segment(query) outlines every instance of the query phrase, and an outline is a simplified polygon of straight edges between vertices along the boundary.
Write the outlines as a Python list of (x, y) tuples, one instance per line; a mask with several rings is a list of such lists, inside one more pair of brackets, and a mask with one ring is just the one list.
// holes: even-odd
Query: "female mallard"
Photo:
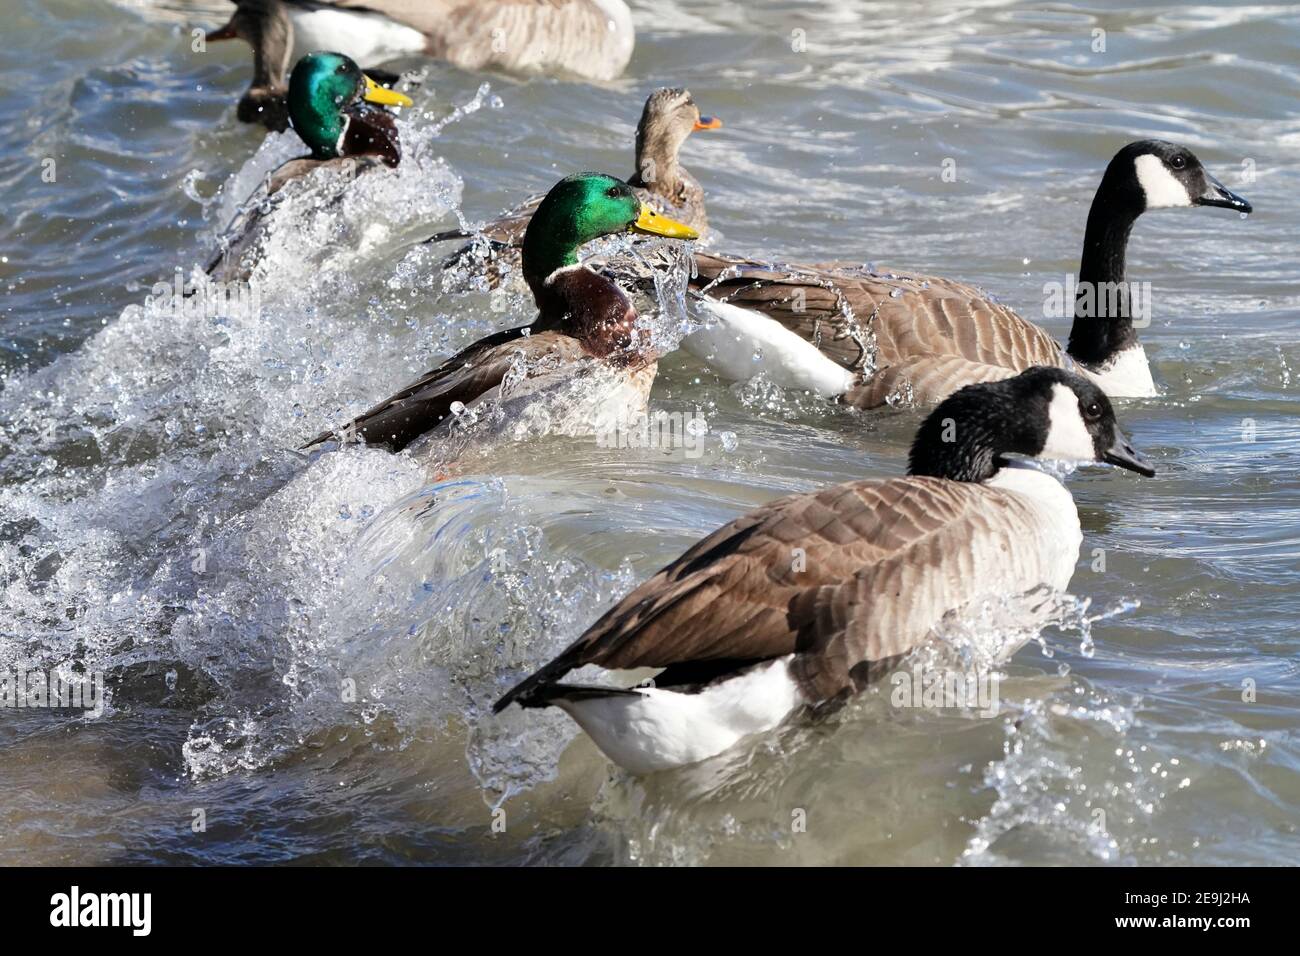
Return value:
[(336, 49), (369, 66), (402, 56), (429, 55), (469, 70), (496, 68), (517, 72), (560, 71), (591, 79), (608, 80), (620, 75), (629, 60), (634, 44), (634, 27), (625, 0), (331, 0), (235, 0), (237, 10), (225, 26), (207, 34), (207, 40), (244, 39), (254, 51), (254, 79), (239, 105), (239, 118), (246, 122), (260, 122), (273, 129), (284, 130), (284, 77), (294, 48), (300, 53), (316, 49)]
[[(679, 149), (693, 131), (717, 129), (723, 125), (719, 118), (702, 115), (689, 91), (683, 88), (659, 88), (647, 98), (636, 132), (635, 149), (636, 172), (628, 180), (641, 202), (649, 205), (659, 213), (684, 223), (701, 234), (708, 228), (703, 189), (698, 182), (679, 162)], [(454, 230), (436, 234), (428, 242), (483, 236), (488, 241), (492, 253), (490, 277), (494, 282), (502, 275), (516, 271), (519, 266), (519, 248), (532, 217), (544, 197), (536, 194), (476, 231)], [(472, 243), (462, 247), (443, 261), (444, 269), (456, 266), (476, 254)]]
[(631, 392), (630, 407), (643, 409), (656, 371), (657, 355), (636, 325), (636, 310), (617, 284), (578, 262), (579, 247), (599, 237), (629, 231), (680, 239), (696, 239), (697, 233), (687, 226), (659, 215), (640, 201), (630, 185), (611, 176), (588, 172), (565, 177), (547, 193), (529, 224), (523, 243), (523, 272), (538, 307), (538, 316), (530, 325), (498, 332), (474, 343), (394, 395), (337, 429), (319, 434), (305, 448), (333, 439), (383, 445), (395, 452), (442, 425), (457, 410), (502, 398), (503, 379), (513, 370), (523, 369), (526, 381), (566, 378), (596, 367), (614, 370)]
[(1157, 394), (1146, 358), (1135, 332), (1125, 268), (1127, 242), (1136, 218), (1149, 209), (1214, 205), (1249, 213), (1252, 205), (1219, 183), (1187, 148), (1163, 141), (1141, 141), (1124, 146), (1108, 165), (1089, 211), (1068, 346), (1063, 350), (1049, 334), (967, 284), (921, 275), (876, 274), (843, 262), (808, 266), (776, 266), (721, 256), (697, 255), (698, 278), (693, 284), (708, 297), (700, 301), (709, 323), (682, 344), (728, 377), (741, 379), (762, 371), (780, 386), (810, 390), (865, 409), (900, 400), (933, 403), (967, 384), (999, 380), (1035, 365), (1074, 367), (1114, 397), (1143, 397)]
[(250, 266), (244, 259), (260, 235), (266, 218), (265, 201), (279, 193), (287, 184), (323, 167), (333, 167), (349, 178), (380, 164), (396, 168), (401, 157), (398, 133), (391, 114), (368, 103), (409, 107), (413, 102), (404, 95), (379, 87), (349, 58), (339, 53), (317, 52), (303, 57), (295, 66), (289, 83), (287, 106), (295, 131), (312, 152), (310, 156), (288, 161), (273, 171), (252, 202), (246, 202), (221, 239), (219, 250), (207, 264), (206, 272), (222, 281), (247, 277)]

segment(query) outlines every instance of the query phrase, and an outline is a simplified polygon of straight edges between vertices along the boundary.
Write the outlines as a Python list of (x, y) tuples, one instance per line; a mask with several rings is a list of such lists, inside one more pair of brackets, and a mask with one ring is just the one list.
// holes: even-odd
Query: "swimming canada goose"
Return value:
[(965, 384), (1002, 379), (1037, 364), (1076, 368), (1113, 397), (1145, 397), (1157, 394), (1147, 360), (1134, 330), (1126, 281), (1125, 260), (1129, 234), (1137, 218), (1148, 209), (1213, 205), (1249, 213), (1253, 207), (1210, 175), (1190, 150), (1172, 143), (1150, 140), (1128, 144), (1111, 160), (1094, 197), (1087, 220), (1070, 337), (1064, 351), (1048, 333), (970, 285), (925, 275), (875, 273), (843, 263), (802, 266), (771, 265), (697, 252), (698, 288), (708, 296), (700, 304), (707, 325), (684, 340), (684, 346), (730, 379), (747, 379), (762, 370), (780, 386), (808, 390), (865, 409), (900, 400), (932, 404)]
[(403, 106), (413, 105), (408, 97), (376, 85), (349, 57), (333, 52), (314, 52), (302, 58), (295, 66), (288, 87), (287, 106), (295, 131), (311, 151), (310, 156), (293, 159), (276, 168), (226, 229), (216, 252), (204, 267), (208, 274), (221, 282), (247, 278), (253, 268), (248, 255), (255, 249), (269, 213), (265, 205), (288, 184), (326, 166), (352, 177), (379, 165), (398, 167), (401, 157), (399, 137), (392, 115), (372, 104)]
[[(639, 199), (659, 213), (686, 224), (700, 234), (708, 229), (703, 190), (699, 183), (679, 162), (679, 149), (693, 131), (718, 129), (723, 125), (719, 118), (702, 115), (690, 92), (683, 88), (659, 88), (647, 98), (636, 132), (635, 147), (636, 172), (626, 181), (634, 188)], [(494, 285), (501, 276), (518, 269), (518, 250), (529, 222), (543, 197), (536, 194), (476, 231), (453, 230), (437, 234), (426, 241), (434, 242), (483, 236), (492, 248), (491, 277)], [(449, 256), (443, 263), (444, 268), (453, 267), (474, 254), (474, 244), (468, 244)]]
[(304, 448), (335, 438), (345, 441), (361, 440), (397, 451), (446, 422), (455, 405), (469, 409), (500, 397), (504, 378), (514, 369), (523, 368), (527, 377), (572, 376), (595, 364), (616, 370), (629, 392), (629, 407), (643, 409), (656, 373), (657, 357), (642, 330), (636, 329), (637, 312), (617, 284), (578, 262), (579, 247), (602, 236), (629, 231), (680, 239), (697, 238), (689, 227), (657, 214), (639, 201), (630, 185), (610, 176), (590, 172), (568, 176), (549, 191), (530, 222), (523, 244), (523, 271), (538, 308), (538, 316), (530, 325), (498, 332), (474, 343), (396, 394), (356, 418), (340, 429), (321, 433)]
[(208, 41), (242, 38), (254, 49), (254, 79), (239, 105), (238, 116), (243, 122), (259, 122), (278, 131), (284, 130), (284, 78), (292, 55), (319, 49), (336, 49), (368, 67), (399, 57), (426, 54), (468, 70), (495, 68), (516, 72), (559, 71), (590, 79), (607, 80), (620, 75), (630, 58), (634, 44), (634, 27), (625, 0), (331, 0), (235, 0), (236, 10), (226, 25), (205, 35)]
[[(772, 729), (794, 710), (841, 700), (879, 677), (931, 635), (944, 617), (992, 596), (1020, 596), (1041, 587), (1065, 590), (1077, 562), (1082, 533), (1072, 496), (1053, 474), (1006, 456), (1112, 464), (1150, 476), (1155, 472), (1122, 436), (1108, 398), (1094, 383), (1060, 368), (1033, 368), (1007, 380), (965, 387), (940, 404), (924, 421), (912, 445), (908, 477), (851, 482), (779, 499), (727, 524), (701, 541), (614, 606), (564, 652), (499, 698), (495, 712), (515, 701), (524, 707), (559, 706), (579, 724), (610, 759), (636, 774), (697, 762), (724, 751), (742, 737)], [(612, 671), (658, 667), (652, 686), (628, 689), (561, 683), (566, 674), (588, 664)]]

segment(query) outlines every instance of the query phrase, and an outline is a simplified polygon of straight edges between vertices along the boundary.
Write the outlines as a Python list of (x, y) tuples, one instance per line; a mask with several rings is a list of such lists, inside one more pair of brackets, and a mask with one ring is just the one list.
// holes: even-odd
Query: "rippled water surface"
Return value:
[[(634, 1), (639, 44), (626, 78), (606, 86), (464, 73), (432, 63), (401, 124), (407, 162), (350, 190), (333, 219), (290, 205), (272, 235), (255, 315), (184, 314), (151, 287), (202, 261), (219, 226), (267, 168), (296, 153), (293, 135), (268, 139), (235, 121), (234, 104), (250, 75), (247, 49), (229, 45), (191, 52), (190, 27), (217, 23), (230, 7), (101, 0), (2, 0), (6, 36), (0, 64), (0, 668), (103, 672), (112, 699), (99, 720), (25, 709), (0, 713), (0, 862), (1059, 863), (1293, 863), (1300, 859), (1300, 558), (1300, 248), (1300, 12), (1291, 5)], [(443, 292), (435, 254), (408, 245), (428, 232), (483, 218), (579, 168), (630, 174), (633, 127), (649, 89), (683, 84), (726, 128), (690, 139), (682, 160), (705, 185), (719, 248), (780, 259), (847, 258), (965, 277), (1038, 320), (1045, 286), (1076, 268), (1087, 204), (1106, 160), (1126, 141), (1151, 135), (1182, 141), (1258, 210), (1248, 219), (1213, 209), (1152, 212), (1134, 229), (1129, 273), (1153, 284), (1154, 320), (1141, 334), (1166, 394), (1118, 404), (1123, 423), (1160, 469), (1156, 479), (1092, 470), (1071, 477), (1086, 540), (1071, 591), (1092, 603), (1065, 615), (1006, 666), (999, 717), (894, 709), (876, 692), (823, 723), (796, 723), (703, 765), (636, 781), (615, 770), (560, 714), (487, 714), (492, 699), (574, 637), (610, 603), (716, 525), (778, 494), (851, 478), (901, 473), (917, 410), (864, 416), (752, 385), (731, 387), (684, 354), (663, 360), (653, 407), (707, 418), (699, 455), (610, 448), (553, 434), (486, 443), (448, 474), (421, 457), (352, 449), (307, 459), (295, 447), (484, 333), (531, 315), (524, 299)]]

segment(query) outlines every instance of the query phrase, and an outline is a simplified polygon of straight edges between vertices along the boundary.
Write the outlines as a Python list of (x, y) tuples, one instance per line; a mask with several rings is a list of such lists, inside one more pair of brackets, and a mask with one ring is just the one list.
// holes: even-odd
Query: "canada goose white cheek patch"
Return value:
[(1050, 460), (1071, 461), (1092, 461), (1097, 458), (1093, 440), (1080, 414), (1078, 396), (1068, 386), (1058, 383), (1052, 387), (1053, 396), (1048, 408), (1048, 434), (1043, 448), (1037, 457)]
[(1192, 199), (1183, 183), (1174, 176), (1159, 157), (1149, 154), (1138, 156), (1135, 162), (1136, 176), (1146, 196), (1146, 209), (1181, 207), (1188, 207), (1193, 205)]

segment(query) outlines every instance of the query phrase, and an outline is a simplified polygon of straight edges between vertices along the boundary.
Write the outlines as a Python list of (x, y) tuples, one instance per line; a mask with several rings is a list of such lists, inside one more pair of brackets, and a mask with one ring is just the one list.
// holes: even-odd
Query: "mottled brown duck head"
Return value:
[(681, 145), (693, 131), (721, 128), (723, 122), (719, 118), (702, 116), (689, 91), (683, 88), (662, 88), (653, 92), (646, 101), (636, 134), (636, 172), (631, 185), (643, 187), (671, 199), (676, 188), (679, 175), (678, 155)]

